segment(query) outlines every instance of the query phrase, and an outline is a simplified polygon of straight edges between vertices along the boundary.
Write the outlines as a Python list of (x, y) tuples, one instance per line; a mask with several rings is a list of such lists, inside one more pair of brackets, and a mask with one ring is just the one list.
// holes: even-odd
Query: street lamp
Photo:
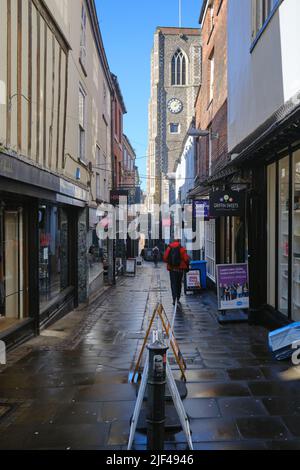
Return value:
[(212, 140), (215, 139), (219, 139), (219, 135), (218, 133), (214, 133), (209, 130), (204, 130), (193, 128), (191, 128), (188, 132), (188, 136), (189, 136), (197, 138), (202, 137), (206, 137), (210, 136)]

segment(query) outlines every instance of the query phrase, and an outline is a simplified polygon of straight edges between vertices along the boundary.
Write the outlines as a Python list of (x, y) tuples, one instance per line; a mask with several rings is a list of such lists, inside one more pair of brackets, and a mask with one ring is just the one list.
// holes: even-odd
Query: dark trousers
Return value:
[(181, 296), (182, 285), (183, 275), (183, 271), (170, 271), (170, 277), (172, 293), (173, 300), (175, 303), (176, 299), (179, 301)]

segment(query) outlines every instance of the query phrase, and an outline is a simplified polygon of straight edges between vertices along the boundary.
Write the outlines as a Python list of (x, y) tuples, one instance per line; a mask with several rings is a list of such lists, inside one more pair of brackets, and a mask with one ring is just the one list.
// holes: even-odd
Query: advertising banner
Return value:
[(218, 310), (247, 309), (249, 308), (249, 287), (248, 264), (237, 264), (217, 265), (217, 279), (218, 301)]
[(209, 220), (209, 215), (210, 201), (207, 199), (203, 199), (201, 200), (194, 200), (193, 203), (193, 218), (195, 219), (199, 219), (207, 221)]

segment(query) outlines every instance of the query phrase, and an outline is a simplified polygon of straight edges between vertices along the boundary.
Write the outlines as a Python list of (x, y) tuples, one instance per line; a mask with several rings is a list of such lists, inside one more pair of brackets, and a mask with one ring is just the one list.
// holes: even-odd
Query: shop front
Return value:
[(28, 206), (24, 204), (21, 200), (0, 197), (0, 334), (6, 330), (28, 322), (29, 314), (29, 299), (28, 295), (29, 279), (29, 272), (28, 268), (29, 264), (28, 229)]
[(268, 227), (267, 237), (268, 253), (267, 264), (268, 268), (267, 289), (267, 304), (272, 308), (291, 321), (300, 321), (300, 315), (300, 150), (295, 150), (267, 166), (267, 183), (268, 193), (267, 197)]
[[(32, 336), (39, 334), (40, 330), (49, 325), (74, 308), (85, 294), (85, 285), (87, 274), (84, 268), (86, 264), (86, 225), (81, 222), (86, 211), (87, 193), (71, 183), (8, 156), (0, 156), (6, 164), (0, 167), (0, 340), (4, 340), (8, 348), (22, 342)], [(24, 180), (20, 182), (20, 174)]]
[[(248, 187), (236, 169), (229, 172), (230, 178), (225, 179), (223, 173), (216, 175), (206, 182), (206, 191), (203, 190), (197, 194), (193, 189), (194, 197), (194, 207), (205, 202), (208, 205), (206, 214), (202, 214), (200, 223), (203, 227), (203, 244), (201, 247), (202, 259), (207, 260), (207, 272), (208, 282), (211, 287), (216, 288), (216, 269), (218, 264), (229, 264), (244, 263), (248, 261), (247, 207), (246, 203), (247, 199)], [(194, 225), (199, 222), (200, 211), (193, 210)]]

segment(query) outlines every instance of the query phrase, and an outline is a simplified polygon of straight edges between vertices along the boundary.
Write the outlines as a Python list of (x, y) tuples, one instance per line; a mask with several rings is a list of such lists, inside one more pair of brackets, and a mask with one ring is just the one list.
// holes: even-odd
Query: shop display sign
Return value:
[(249, 308), (249, 287), (248, 264), (235, 264), (217, 265), (217, 279), (218, 301), (218, 310), (247, 309)]
[(187, 290), (194, 290), (201, 289), (201, 275), (200, 270), (193, 270), (186, 273), (186, 284)]
[(134, 275), (135, 277), (136, 273), (136, 259), (127, 259), (126, 262), (126, 274)]
[(210, 198), (209, 215), (212, 217), (242, 216), (244, 214), (245, 206), (245, 193), (231, 190), (224, 191), (210, 191)]

